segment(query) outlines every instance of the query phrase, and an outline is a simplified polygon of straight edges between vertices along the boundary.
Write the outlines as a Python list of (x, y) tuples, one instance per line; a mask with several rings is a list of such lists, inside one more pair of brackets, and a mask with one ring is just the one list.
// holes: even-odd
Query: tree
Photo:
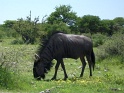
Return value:
[(122, 31), (123, 34), (124, 32), (124, 18), (122, 17), (116, 17), (116, 18), (112, 20), (115, 22), (115, 26), (114, 27), (116, 31)]
[(79, 27), (81, 30), (80, 32), (84, 32), (82, 33), (86, 32), (90, 32), (91, 34), (94, 33), (98, 32), (99, 30), (100, 18), (97, 16), (89, 15), (85, 15), (81, 18), (80, 22)]
[(4, 22), (4, 26), (7, 28), (13, 28), (13, 24), (14, 25), (16, 21), (11, 20), (7, 20)]
[(6, 20), (2, 26), (3, 28), (3, 30), (6, 35), (6, 37), (17, 37), (18, 35), (18, 34), (14, 29), (13, 27), (16, 22), (15, 20)]
[(115, 17), (117, 18), (113, 19), (114, 22), (120, 26), (124, 26), (124, 18), (122, 17)]
[(39, 29), (37, 26), (37, 22), (39, 21), (39, 17), (35, 18), (34, 21), (33, 20), (32, 22), (30, 17), (26, 17), (28, 18), (25, 20), (21, 18), (17, 20), (16, 25), (15, 23), (14, 28), (22, 37), (22, 41), (23, 39), (24, 43), (29, 43), (33, 44), (36, 40), (36, 37), (38, 37), (38, 33)]
[(115, 28), (115, 22), (112, 20), (102, 20), (100, 23), (100, 32), (102, 33), (106, 33), (110, 36), (114, 33), (116, 29)]
[(64, 26), (69, 26), (70, 28), (71, 30), (74, 30), (72, 29), (71, 28), (73, 28), (77, 26), (75, 26), (76, 24), (77, 17), (75, 12), (71, 11), (71, 6), (67, 5), (60, 5), (59, 7), (55, 7), (55, 12), (52, 12), (51, 14), (47, 19), (48, 24), (52, 24), (50, 25), (57, 24), (61, 24), (65, 23), (66, 25)]

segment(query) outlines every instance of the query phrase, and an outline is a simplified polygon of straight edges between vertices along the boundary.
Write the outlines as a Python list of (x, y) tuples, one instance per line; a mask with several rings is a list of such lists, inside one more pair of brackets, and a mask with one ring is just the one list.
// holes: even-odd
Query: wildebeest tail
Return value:
[(95, 55), (92, 49), (91, 55), (92, 65), (94, 71), (95, 63)]

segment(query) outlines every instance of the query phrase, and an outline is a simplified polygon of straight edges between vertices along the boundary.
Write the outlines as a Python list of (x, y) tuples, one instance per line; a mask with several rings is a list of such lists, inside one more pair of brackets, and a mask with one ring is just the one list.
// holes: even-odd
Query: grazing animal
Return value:
[(56, 79), (57, 73), (58, 68), (60, 64), (64, 72), (64, 79), (66, 80), (68, 77), (66, 72), (65, 67), (63, 60), (63, 58), (71, 58), (75, 59), (80, 58), (80, 59), (82, 63), (82, 70), (80, 76), (81, 78), (83, 75), (86, 64), (85, 58), (84, 57), (86, 56), (89, 66), (90, 72), (90, 76), (92, 76), (92, 67), (94, 71), (95, 61), (95, 56), (93, 50), (93, 45), (91, 39), (85, 36), (81, 35), (66, 34), (59, 32), (55, 32), (57, 33), (52, 34), (48, 40), (44, 42), (43, 43), (40, 47), (38, 51), (38, 54), (35, 55), (35, 59), (36, 58), (34, 62), (33, 71), (34, 78), (38, 79), (39, 81), (42, 77), (43, 79), (45, 78), (45, 74), (52, 66), (52, 61), (53, 59), (57, 60), (57, 64), (56, 62), (54, 77), (53, 75), (52, 80)]

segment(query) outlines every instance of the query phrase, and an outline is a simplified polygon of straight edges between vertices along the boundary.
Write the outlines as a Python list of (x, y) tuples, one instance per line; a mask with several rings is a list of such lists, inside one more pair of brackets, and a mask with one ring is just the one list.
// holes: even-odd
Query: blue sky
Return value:
[(33, 19), (38, 16), (40, 17), (40, 21), (44, 15), (48, 15), (48, 17), (51, 13), (55, 11), (55, 7), (57, 6), (64, 5), (69, 5), (71, 6), (73, 11), (77, 13), (77, 16), (83, 17), (82, 16), (90, 14), (90, 15), (94, 15), (98, 16), (102, 19), (113, 19), (117, 17), (124, 17), (124, 0), (0, 0), (0, 24), (7, 20), (17, 20), (19, 18), (27, 18), (25, 17), (29, 15), (31, 9), (32, 15), (32, 19)]

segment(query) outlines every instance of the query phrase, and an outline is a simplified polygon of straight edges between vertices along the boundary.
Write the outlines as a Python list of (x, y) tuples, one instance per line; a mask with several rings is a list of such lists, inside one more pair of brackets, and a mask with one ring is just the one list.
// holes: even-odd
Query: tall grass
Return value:
[[(28, 68), (28, 64), (31, 64), (32, 60), (32, 58), (30, 58), (34, 55), (33, 54), (35, 48), (32, 48), (30, 45), (30, 47), (27, 45), (22, 45), (14, 46), (8, 45), (10, 46), (0, 46), (0, 87), (3, 87), (7, 89), (15, 89), (22, 88), (22, 85), (25, 84), (24, 79), (26, 79), (21, 77), (23, 77), (22, 74), (24, 71), (25, 73), (25, 70), (31, 71), (31, 69), (24, 69), (25, 67)], [(29, 52), (28, 50), (29, 48)], [(32, 54), (30, 54), (31, 52)]]

